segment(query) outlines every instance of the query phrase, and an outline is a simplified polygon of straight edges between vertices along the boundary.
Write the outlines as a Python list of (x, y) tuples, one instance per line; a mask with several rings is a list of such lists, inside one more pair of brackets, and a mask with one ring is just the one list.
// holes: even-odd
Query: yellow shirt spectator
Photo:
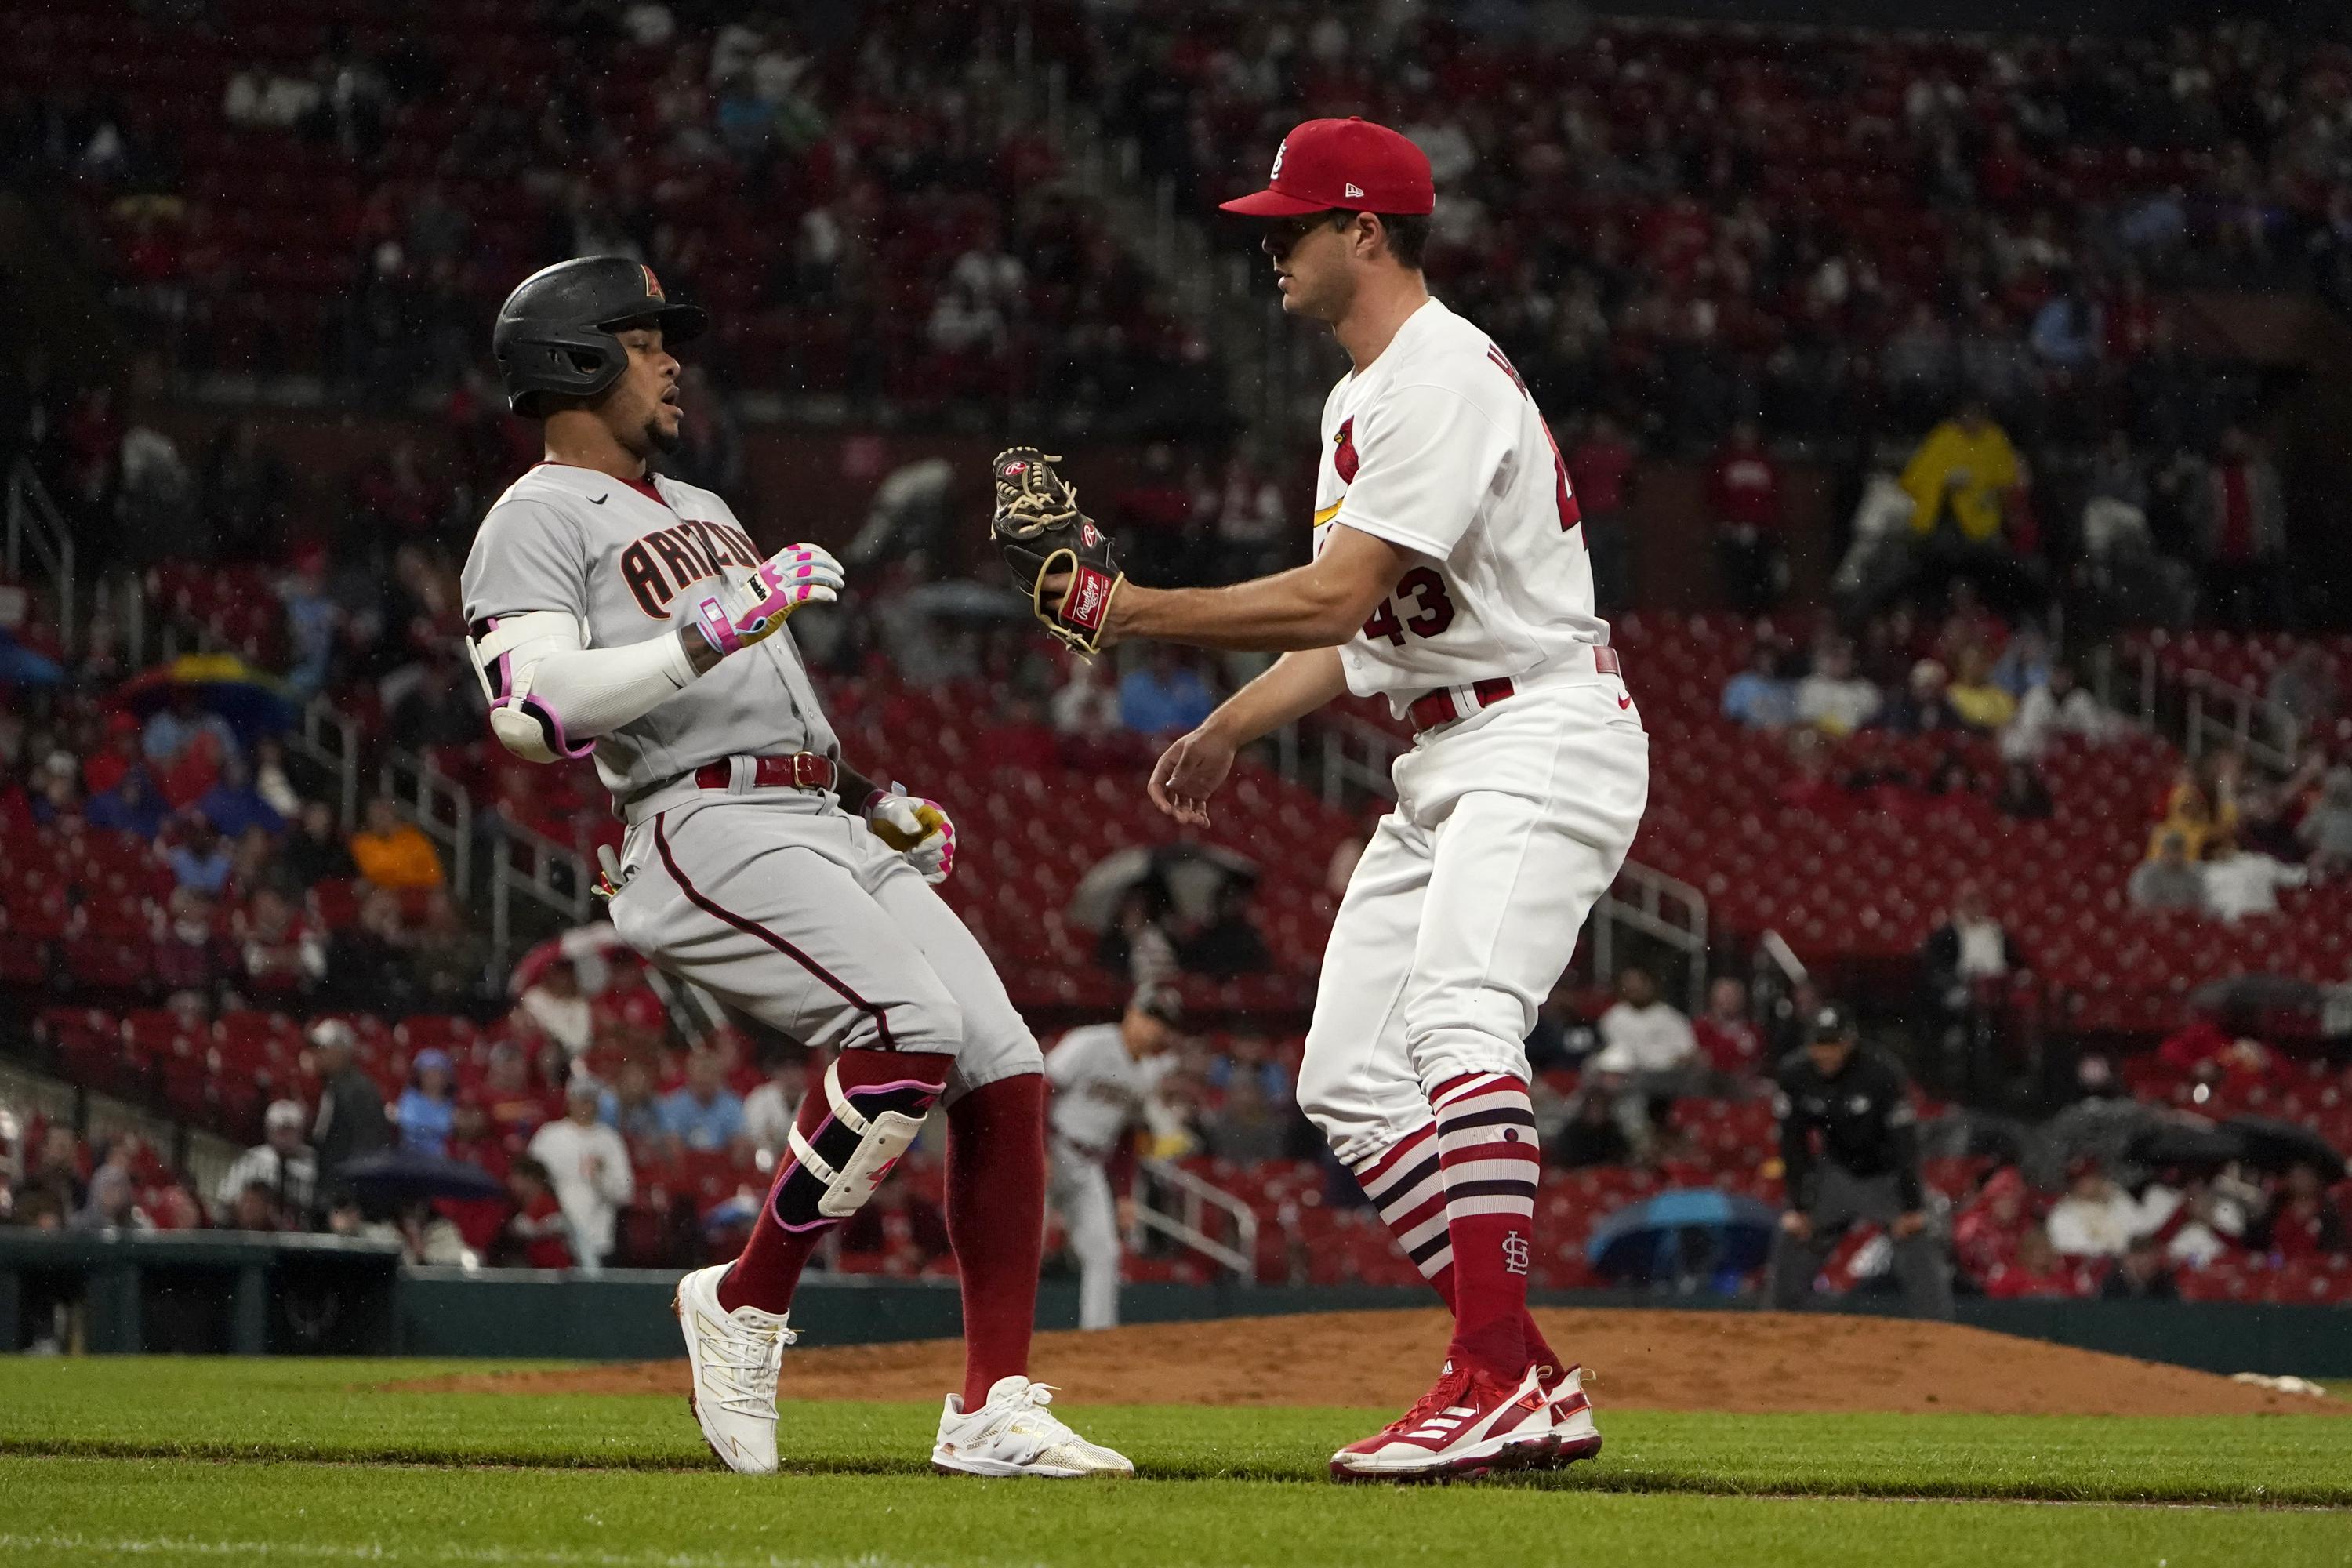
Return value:
[(431, 842), (417, 826), (400, 818), (391, 801), (380, 797), (370, 804), (365, 828), (352, 835), (349, 842), (350, 853), (362, 877), (377, 887), (394, 889), (439, 886), (444, 880), (444, 868)]
[(1902, 475), (1901, 486), (1914, 500), (1913, 530), (1919, 534), (1931, 533), (1947, 514), (1964, 539), (1981, 544), (1998, 538), (2003, 524), (2002, 495), (2021, 484), (2022, 471), (2014, 448), (2003, 432), (1979, 410), (1968, 410), (1937, 426), (1924, 440)]
[(1980, 730), (1996, 731), (2005, 727), (2015, 715), (2016, 702), (2010, 693), (1990, 680), (1990, 660), (1980, 645), (1971, 644), (1959, 654), (1958, 678), (1947, 688), (1947, 700), (1967, 723)]

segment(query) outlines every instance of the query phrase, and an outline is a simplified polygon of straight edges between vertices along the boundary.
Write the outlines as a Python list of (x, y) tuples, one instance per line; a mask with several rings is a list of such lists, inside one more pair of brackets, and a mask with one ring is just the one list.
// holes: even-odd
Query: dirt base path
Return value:
[[(1538, 1311), (1548, 1340), (1597, 1373), (1591, 1389), (1601, 1406), (1730, 1413), (1855, 1412), (2159, 1415), (2347, 1412), (2352, 1400), (2281, 1395), (2200, 1372), (1951, 1325), (1835, 1315), (1607, 1310)], [(1445, 1314), (1434, 1310), (1230, 1319), (1039, 1335), (1032, 1372), (1077, 1404), (1404, 1406), (1426, 1390), (1448, 1335)], [(784, 1400), (936, 1401), (961, 1381), (959, 1341), (787, 1351), (779, 1392)], [(683, 1360), (549, 1372), (453, 1376), (394, 1384), (400, 1389), (488, 1393), (683, 1394), (688, 1380)]]

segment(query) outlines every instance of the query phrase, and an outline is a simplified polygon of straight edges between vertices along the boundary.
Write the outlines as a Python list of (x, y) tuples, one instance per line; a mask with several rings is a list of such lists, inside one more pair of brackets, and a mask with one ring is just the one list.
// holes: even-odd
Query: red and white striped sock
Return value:
[(1451, 1308), (1453, 1255), (1437, 1153), (1437, 1127), (1433, 1119), (1424, 1122), (1377, 1155), (1352, 1167), (1353, 1173), (1402, 1250)]
[(1438, 1085), (1432, 1094), (1454, 1275), (1454, 1354), (1507, 1381), (1519, 1377), (1528, 1364), (1527, 1298), (1534, 1246), (1533, 1206), (1540, 1166), (1531, 1101), (1526, 1082), (1507, 1073), (1467, 1074)]
[[(1436, 1148), (1437, 1125), (1433, 1117), (1375, 1156), (1350, 1168), (1399, 1245), (1451, 1311), (1455, 1305), (1453, 1247)], [(1529, 1360), (1562, 1369), (1567, 1364), (1550, 1347), (1530, 1314), (1523, 1317), (1523, 1331)]]

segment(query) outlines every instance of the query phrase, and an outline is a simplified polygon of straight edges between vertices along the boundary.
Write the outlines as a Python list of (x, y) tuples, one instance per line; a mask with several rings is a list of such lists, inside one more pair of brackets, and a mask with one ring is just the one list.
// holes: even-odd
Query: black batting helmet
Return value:
[(627, 362), (626, 351), (613, 333), (623, 325), (644, 322), (660, 326), (667, 347), (688, 342), (706, 329), (709, 316), (700, 307), (668, 301), (653, 269), (627, 257), (604, 256), (574, 258), (539, 270), (516, 288), (500, 309), (493, 332), (493, 349), (512, 411), (536, 418), (535, 396), (543, 392), (591, 397), (613, 384)]

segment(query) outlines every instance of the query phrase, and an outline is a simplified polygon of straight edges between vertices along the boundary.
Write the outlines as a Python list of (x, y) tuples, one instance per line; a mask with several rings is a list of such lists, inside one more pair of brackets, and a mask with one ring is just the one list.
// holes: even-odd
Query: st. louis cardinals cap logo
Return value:
[(1278, 146), (1268, 176), (1269, 182), (1278, 179), (1282, 170), (1287, 145), (1286, 137)]

